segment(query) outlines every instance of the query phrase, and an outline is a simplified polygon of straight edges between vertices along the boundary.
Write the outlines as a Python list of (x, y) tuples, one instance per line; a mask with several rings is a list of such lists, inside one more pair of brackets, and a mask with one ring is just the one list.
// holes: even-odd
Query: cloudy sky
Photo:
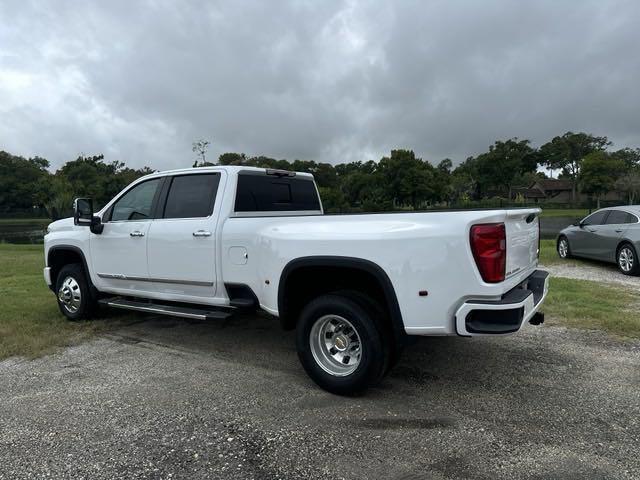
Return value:
[(49, 1), (3, 0), (0, 4), (0, 149), (24, 156), (41, 155), (51, 160), (53, 169), (80, 154), (104, 153), (108, 160), (122, 160), (133, 167), (148, 165), (158, 169), (189, 166), (193, 162), (192, 141), (202, 138), (211, 140), (210, 159), (225, 151), (332, 162), (377, 159), (392, 148), (403, 147), (435, 162), (447, 156), (458, 162), (487, 148), (494, 140), (512, 137), (530, 138), (535, 146), (570, 129), (609, 136), (617, 146), (640, 146), (640, 3), (636, 1), (399, 1), (395, 2), (271, 1)]

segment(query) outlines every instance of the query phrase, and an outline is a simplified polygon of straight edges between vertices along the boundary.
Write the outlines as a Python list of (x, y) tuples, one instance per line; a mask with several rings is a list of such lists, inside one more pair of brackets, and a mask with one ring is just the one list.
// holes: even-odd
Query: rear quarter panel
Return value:
[[(223, 278), (225, 282), (248, 284), (259, 298), (262, 308), (274, 314), (278, 314), (277, 304), (280, 275), (287, 263), (297, 258), (313, 256), (335, 256), (365, 259), (377, 264), (386, 272), (395, 290), (407, 333), (429, 335), (455, 334), (454, 314), (459, 305), (469, 298), (495, 299), (518, 284), (536, 268), (537, 257), (532, 265), (522, 269), (500, 284), (488, 284), (483, 281), (475, 265), (469, 242), (470, 226), (477, 223), (505, 222), (507, 218), (506, 210), (486, 211), (473, 211), (292, 217), (228, 218), (223, 226), (221, 246)], [(236, 261), (238, 248), (246, 249), (247, 255), (246, 263)], [(419, 290), (428, 290), (428, 296), (418, 296)], [(538, 210), (521, 210), (521, 214), (538, 212)]]

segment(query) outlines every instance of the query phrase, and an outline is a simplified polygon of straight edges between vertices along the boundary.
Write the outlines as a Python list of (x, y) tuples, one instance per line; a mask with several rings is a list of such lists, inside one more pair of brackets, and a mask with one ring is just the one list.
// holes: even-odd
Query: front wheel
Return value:
[(82, 265), (78, 264), (70, 264), (64, 266), (60, 271), (57, 277), (56, 286), (56, 293), (59, 308), (62, 314), (70, 320), (76, 321), (90, 318), (96, 309), (97, 304), (91, 293)]
[(564, 236), (563, 236), (559, 238), (557, 245), (557, 251), (560, 258), (565, 259), (569, 258), (571, 257), (571, 253), (568, 239)]
[(303, 309), (297, 328), (296, 341), (299, 358), (305, 370), (314, 382), (327, 391), (342, 395), (351, 395), (360, 393), (380, 380), (384, 374), (389, 355), (389, 342), (373, 314), (363, 307), (361, 303), (340, 295), (324, 295), (313, 300)]
[(629, 243), (625, 243), (618, 249), (616, 257), (616, 262), (619, 269), (624, 275), (638, 275), (640, 272), (640, 267), (639, 260), (637, 256), (635, 248)]

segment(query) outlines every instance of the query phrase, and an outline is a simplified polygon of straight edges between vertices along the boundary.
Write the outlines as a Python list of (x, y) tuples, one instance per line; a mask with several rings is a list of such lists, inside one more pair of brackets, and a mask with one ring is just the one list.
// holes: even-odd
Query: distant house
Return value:
[(533, 188), (513, 188), (512, 193), (513, 197), (516, 198), (521, 195), (527, 203), (534, 203), (543, 202), (546, 198), (545, 194), (541, 190), (531, 187)]
[[(572, 203), (572, 188), (573, 184), (572, 180), (566, 179), (540, 179), (527, 188), (519, 188), (513, 189), (514, 198), (520, 193), (524, 198), (525, 202), (530, 203), (544, 203), (567, 204)], [(600, 198), (603, 200), (610, 201), (623, 201), (625, 197), (615, 190)], [(582, 203), (587, 202), (590, 198), (585, 194), (576, 191), (576, 203)]]
[[(555, 203), (570, 203), (573, 201), (572, 196), (572, 190), (573, 184), (572, 180), (564, 179), (540, 179), (529, 188), (538, 190), (544, 194), (546, 202)], [(587, 200), (582, 198), (580, 193), (576, 192), (576, 201)]]

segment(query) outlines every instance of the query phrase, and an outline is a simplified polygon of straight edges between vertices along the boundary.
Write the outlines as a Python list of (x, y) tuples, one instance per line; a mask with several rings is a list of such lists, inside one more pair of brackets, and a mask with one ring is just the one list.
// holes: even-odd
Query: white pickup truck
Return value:
[(312, 175), (278, 170), (226, 166), (177, 170), (150, 174), (132, 183), (95, 214), (90, 199), (75, 199), (74, 217), (50, 223), (45, 239), (45, 280), (56, 295), (61, 312), (71, 321), (90, 317), (98, 305), (199, 319), (225, 318), (235, 312), (261, 309), (279, 318), (284, 329), (296, 329), (297, 352), (304, 369), (318, 385), (337, 394), (359, 393), (381, 379), (397, 360), (409, 335), (499, 335), (517, 332), (525, 323), (540, 324), (544, 318), (538, 310), (548, 291), (548, 273), (537, 269), (539, 249), (539, 209), (440, 211), (413, 213), (325, 215)]

